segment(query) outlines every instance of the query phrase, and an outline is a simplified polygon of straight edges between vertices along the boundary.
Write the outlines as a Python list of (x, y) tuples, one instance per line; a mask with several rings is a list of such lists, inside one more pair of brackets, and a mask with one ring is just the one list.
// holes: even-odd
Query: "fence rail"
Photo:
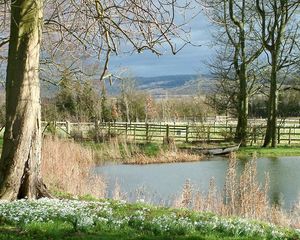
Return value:
[[(122, 136), (129, 140), (142, 141), (163, 141), (167, 139), (172, 139), (177, 142), (210, 141), (229, 141), (233, 140), (236, 129), (236, 122), (234, 125), (234, 121), (216, 122), (190, 123), (125, 123), (127, 122), (85, 123), (57, 122), (48, 123), (44, 122), (44, 132), (49, 131), (49, 128), (61, 134), (67, 134), (75, 138), (90, 139), (94, 137), (96, 132), (100, 133), (101, 136)], [(300, 122), (298, 118), (292, 121), (278, 121), (277, 132), (277, 142), (280, 144), (300, 144)], [(262, 120), (254, 119), (249, 121), (249, 126), (247, 131), (248, 135), (248, 141), (251, 145), (262, 144), (267, 125)]]

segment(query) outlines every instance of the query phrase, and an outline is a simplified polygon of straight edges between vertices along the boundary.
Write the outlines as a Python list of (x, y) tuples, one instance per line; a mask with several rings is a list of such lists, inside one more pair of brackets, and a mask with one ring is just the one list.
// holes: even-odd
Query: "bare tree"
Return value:
[[(205, 6), (209, 17), (214, 24), (218, 26), (221, 30), (217, 37), (217, 42), (222, 48), (222, 59), (219, 53), (219, 61), (221, 60), (221, 66), (213, 66), (214, 70), (224, 65), (223, 70), (219, 71), (217, 70), (218, 73), (222, 72), (221, 77), (221, 83), (228, 78), (235, 80), (237, 80), (235, 90), (237, 91), (231, 91), (230, 98), (233, 99), (233, 94), (236, 93), (237, 97), (237, 111), (238, 121), (235, 138), (237, 142), (241, 142), (242, 145), (246, 145), (247, 136), (249, 96), (251, 95), (254, 89), (254, 82), (255, 78), (252, 77), (250, 72), (253, 67), (254, 62), (258, 59), (262, 52), (262, 46), (256, 42), (255, 33), (255, 18), (253, 14), (255, 11), (255, 5), (253, 1), (243, 0), (221, 0), (219, 1), (203, 0)], [(226, 90), (230, 85), (221, 84), (220, 86), (225, 86)]]
[(289, 68), (299, 62), (299, 58), (298, 34), (298, 29), (297, 18), (296, 16), (300, 3), (299, 1), (276, 0), (256, 0), (256, 7), (258, 15), (259, 37), (260, 35), (261, 42), (265, 50), (267, 61), (271, 69), (270, 73), (268, 105), (267, 107), (268, 113), (267, 129), (263, 146), (266, 147), (271, 144), (272, 147), (276, 147), (276, 137), (277, 131), (276, 131), (278, 108), (278, 92), (280, 85), (278, 77), (280, 72), (282, 72), (285, 68)]
[[(176, 0), (116, 0), (102, 1), (98, 0), (92, 1), (68, 1), (64, 0), (45, 3), (45, 17), (43, 17), (43, 0), (17, 0), (11, 2), (9, 51), (6, 81), (6, 123), (3, 149), (0, 164), (0, 198), (11, 200), (24, 197), (35, 198), (45, 193), (41, 191), (43, 185), (40, 179), (41, 143), (39, 60), (42, 33), (44, 33), (44, 44), (52, 45), (53, 50), (48, 52), (48, 56), (61, 56), (67, 53), (71, 58), (75, 48), (82, 47), (82, 51), (98, 53), (100, 59), (104, 59), (102, 75), (98, 78), (103, 79), (107, 73), (109, 56), (113, 53), (118, 53), (124, 50), (141, 52), (145, 50), (149, 50), (157, 54), (161, 53), (166, 46), (175, 54), (181, 47), (177, 48), (171, 41), (172, 38), (179, 39), (186, 35), (182, 24), (175, 24), (175, 13), (185, 10), (189, 5), (180, 6)], [(44, 31), (41, 27), (45, 18)], [(179, 17), (176, 17), (176, 21), (180, 21)]]

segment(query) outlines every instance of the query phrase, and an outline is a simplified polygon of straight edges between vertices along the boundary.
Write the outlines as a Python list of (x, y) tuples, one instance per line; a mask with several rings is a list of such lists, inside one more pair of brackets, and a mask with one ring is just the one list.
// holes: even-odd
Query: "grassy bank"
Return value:
[(271, 157), (290, 156), (300, 156), (300, 146), (298, 145), (291, 145), (293, 146), (287, 145), (281, 145), (276, 148), (262, 148), (257, 146), (251, 147), (243, 147), (239, 149), (238, 154), (237, 152), (238, 157), (245, 157), (252, 156), (255, 152), (258, 157)]
[(196, 154), (185, 153), (180, 151), (175, 144), (165, 145), (167, 144), (151, 143), (145, 143), (127, 142), (121, 139), (115, 139), (110, 141), (102, 143), (86, 142), (82, 145), (92, 149), (95, 155), (95, 159), (98, 164), (103, 164), (109, 162), (109, 163), (113, 162), (127, 164), (137, 164), (141, 165), (146, 164), (171, 163), (178, 162), (191, 162), (203, 160), (203, 156)]
[(195, 212), (184, 209), (174, 209), (151, 206), (139, 203), (135, 204), (128, 204), (123, 201), (110, 201), (106, 200), (96, 201), (42, 199), (37, 201), (30, 201), (0, 202), (0, 239), (116, 239), (228, 239), (300, 239), (300, 233), (292, 229), (277, 227), (267, 223), (237, 218), (225, 218), (209, 213), (203, 213)]
[[(116, 140), (116, 141), (102, 143), (96, 144), (91, 142), (83, 143), (85, 147), (90, 147), (95, 153), (95, 158), (98, 164), (102, 164), (108, 162), (114, 162), (128, 164), (141, 164), (162, 163), (185, 162), (199, 161), (205, 159), (206, 157), (202, 155), (187, 153), (180, 150), (183, 147), (193, 147), (196, 145), (188, 144), (181, 144), (168, 146), (163, 144), (155, 143), (135, 143)], [(269, 157), (292, 156), (300, 156), (300, 145), (280, 145), (276, 148), (262, 148), (258, 146), (241, 147), (237, 153), (237, 157), (240, 158), (250, 157), (255, 153), (257, 157)], [(204, 148), (216, 147), (219, 145), (205, 145)]]
[[(81, 145), (93, 151), (94, 157), (97, 164), (103, 164), (108, 162), (112, 162), (130, 164), (141, 164), (162, 163), (185, 162), (199, 161), (206, 158), (204, 156), (200, 156), (196, 154), (188, 154), (180, 151), (180, 148), (185, 147), (192, 147), (196, 145), (189, 143), (181, 143), (176, 145), (174, 144), (170, 146), (155, 142), (147, 143), (143, 143), (127, 142), (121, 139), (115, 139), (115, 140), (102, 143), (95, 143), (92, 141), (82, 142)], [(300, 145), (280, 145), (276, 148), (262, 148), (258, 146), (241, 147), (237, 153), (237, 157), (241, 158), (250, 157), (255, 153), (257, 157), (269, 157), (292, 156), (300, 156)], [(234, 143), (227, 144), (223, 143), (221, 144), (211, 144), (213, 145), (206, 144), (200, 146), (202, 147), (212, 147), (233, 145)], [(0, 138), (0, 151), (3, 143), (3, 138)]]

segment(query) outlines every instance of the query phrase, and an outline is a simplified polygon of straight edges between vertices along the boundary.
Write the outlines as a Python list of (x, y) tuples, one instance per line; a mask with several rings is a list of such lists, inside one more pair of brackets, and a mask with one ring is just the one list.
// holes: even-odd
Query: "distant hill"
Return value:
[[(195, 95), (200, 92), (205, 93), (209, 92), (212, 88), (214, 81), (211, 76), (207, 75), (202, 76), (196, 75), (170, 75), (166, 76), (144, 77), (136, 77), (135, 83), (138, 90), (146, 91), (150, 93), (155, 97), (162, 97), (166, 95), (171, 96)], [(44, 83), (42, 85), (42, 96), (47, 97), (54, 96), (57, 91), (58, 91), (58, 87)], [(120, 84), (116, 79), (112, 86), (107, 81), (106, 88), (109, 94), (113, 95), (117, 95), (120, 91)], [(100, 93), (100, 85), (98, 80), (93, 80), (92, 84)]]
[(141, 89), (161, 88), (166, 88), (164, 89), (180, 87), (191, 81), (195, 80), (199, 76), (195, 75), (169, 75), (167, 76), (145, 77), (138, 77), (137, 80), (138, 87)]
[[(136, 77), (136, 88), (140, 90), (146, 91), (150, 93), (156, 97), (161, 97), (167, 94), (170, 96), (175, 95), (194, 95), (200, 92), (206, 93), (210, 91), (214, 82), (211, 77), (212, 76), (207, 75), (203, 76), (195, 75), (169, 75), (165, 76), (145, 77)], [(114, 86), (107, 86), (108, 91), (112, 94), (116, 94), (119, 92), (118, 87), (118, 83)]]

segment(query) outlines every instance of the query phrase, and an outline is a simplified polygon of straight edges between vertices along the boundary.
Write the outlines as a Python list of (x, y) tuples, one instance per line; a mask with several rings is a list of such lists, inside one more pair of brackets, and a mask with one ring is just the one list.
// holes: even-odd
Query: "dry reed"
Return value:
[(177, 151), (176, 145), (171, 144), (167, 150), (160, 150), (159, 156), (147, 156), (140, 148), (137, 144), (130, 142), (129, 144), (125, 139), (119, 138), (115, 138), (110, 141), (103, 144), (101, 148), (95, 151), (95, 156), (97, 163), (102, 164), (106, 162), (116, 162), (126, 164), (134, 164), (138, 165), (153, 164), (165, 163), (186, 162), (193, 162), (202, 160), (204, 156), (197, 154), (193, 154), (181, 151)]
[(203, 159), (202, 155), (195, 154), (191, 154), (184, 152), (171, 150), (163, 151), (161, 150), (160, 154), (157, 155), (159, 156), (148, 156), (142, 153), (138, 153), (129, 158), (124, 159), (123, 164), (134, 164), (138, 165), (155, 164), (168, 163), (189, 162), (194, 162), (199, 161)]
[(229, 160), (229, 166), (227, 171), (224, 189), (218, 192), (217, 190), (214, 178), (210, 182), (208, 191), (204, 193), (194, 189), (190, 181), (186, 181), (183, 187), (182, 193), (176, 199), (174, 203), (175, 207), (191, 208), (192, 210), (213, 212), (223, 216), (235, 216), (244, 217), (250, 219), (254, 219), (268, 221), (278, 225), (286, 226), (299, 227), (300, 225), (300, 203), (294, 207), (293, 211), (288, 212), (276, 205), (272, 205), (268, 199), (269, 183), (269, 177), (266, 173), (264, 186), (257, 181), (257, 171), (255, 157), (252, 161), (247, 162), (241, 175), (237, 173), (237, 163), (235, 155), (232, 155)]
[(128, 200), (126, 193), (123, 193), (121, 189), (121, 187), (118, 181), (119, 180), (116, 180), (114, 188), (112, 195), (112, 199), (120, 201), (121, 200)]
[(45, 182), (49, 187), (49, 189), (62, 191), (76, 196), (80, 196), (90, 194), (96, 197), (104, 197), (106, 193), (106, 184), (102, 178), (93, 174), (92, 169), (95, 165), (94, 160), (94, 156), (92, 151), (72, 141), (49, 137), (44, 139), (42, 153), (42, 160), (41, 171)]
[(125, 159), (129, 159), (139, 152), (138, 146), (135, 144), (131, 143), (127, 143), (124, 139), (119, 138), (115, 138), (105, 143), (104, 142), (100, 149), (95, 150), (95, 158), (97, 162), (97, 163), (102, 164), (106, 162), (117, 162), (122, 163)]

